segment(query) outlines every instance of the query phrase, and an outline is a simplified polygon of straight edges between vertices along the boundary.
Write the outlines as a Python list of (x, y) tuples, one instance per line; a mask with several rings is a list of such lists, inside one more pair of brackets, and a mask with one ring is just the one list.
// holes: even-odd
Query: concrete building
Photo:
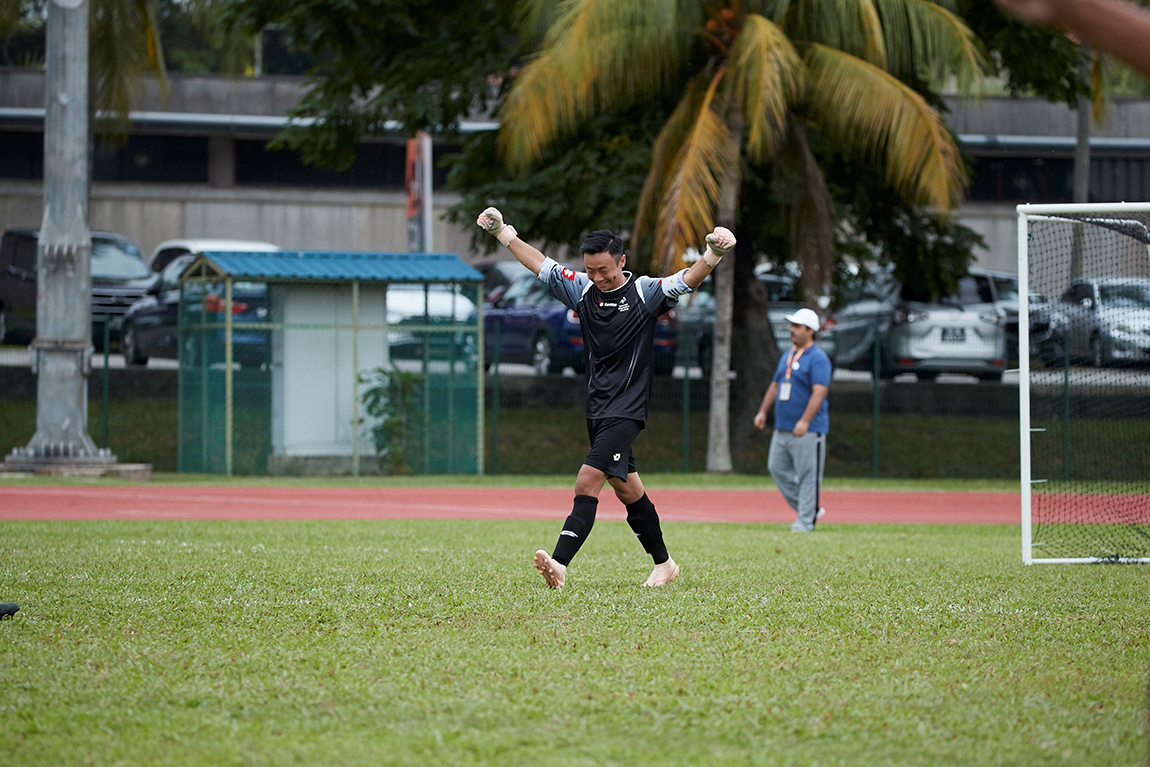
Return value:
[[(133, 133), (125, 147), (100, 148), (93, 160), (90, 228), (127, 233), (149, 254), (158, 242), (177, 237), (222, 237), (266, 240), (291, 249), (406, 251), (403, 137), (366, 140), (358, 147), (356, 163), (344, 173), (304, 166), (292, 151), (268, 151), (266, 144), (286, 122), (285, 114), (303, 95), (303, 77), (230, 78), (177, 75), (171, 77), (169, 98), (163, 102), (154, 83), (147, 84), (133, 111)], [(1072, 109), (1040, 99), (989, 97), (983, 99), (947, 98), (948, 120), (975, 164), (967, 202), (958, 212), (959, 219), (985, 236), (988, 248), (978, 254), (978, 264), (989, 268), (1015, 270), (1015, 204), (1022, 202), (1062, 202), (1070, 199), (1076, 118)], [(43, 73), (0, 69), (0, 229), (38, 225), (42, 214)], [(1105, 124), (1094, 128), (1090, 199), (1097, 201), (1150, 201), (1150, 100), (1115, 99)], [(436, 171), (434, 250), (458, 252), (470, 260), (470, 227), (448, 224), (442, 214), (460, 198), (443, 190), (443, 173)], [(464, 130), (488, 130), (497, 126), (489, 122), (470, 122)], [(436, 155), (455, 148), (437, 141)]]
[[(365, 141), (358, 147), (356, 163), (344, 173), (303, 165), (294, 152), (266, 150), (266, 143), (286, 124), (286, 113), (303, 95), (303, 77), (228, 78), (172, 75), (168, 100), (163, 102), (154, 83), (147, 84), (132, 113), (133, 133), (123, 147), (98, 147), (92, 162), (90, 229), (124, 233), (134, 238), (148, 255), (159, 242), (173, 238), (218, 237), (266, 240), (288, 249), (407, 251), (407, 236), (404, 185), (405, 143), (403, 137)], [(42, 215), (43, 73), (0, 68), (0, 230), (18, 226), (38, 226)], [(443, 171), (435, 171), (433, 249), (469, 255), (470, 230), (445, 223), (442, 215), (460, 197), (443, 191)], [(437, 141), (433, 153), (437, 157), (456, 148)], [(489, 123), (464, 125), (467, 130), (491, 129)]]

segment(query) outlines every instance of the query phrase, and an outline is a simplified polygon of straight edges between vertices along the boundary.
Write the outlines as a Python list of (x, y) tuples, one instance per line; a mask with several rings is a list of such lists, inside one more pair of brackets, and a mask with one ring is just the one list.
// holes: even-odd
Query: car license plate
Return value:
[(965, 342), (966, 337), (965, 328), (942, 328), (941, 338), (942, 342), (953, 342), (958, 343)]

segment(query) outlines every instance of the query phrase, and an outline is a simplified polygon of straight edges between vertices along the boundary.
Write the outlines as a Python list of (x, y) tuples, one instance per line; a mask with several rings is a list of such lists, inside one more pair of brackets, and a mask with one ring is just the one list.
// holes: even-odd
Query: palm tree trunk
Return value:
[(821, 313), (829, 304), (832, 289), (834, 244), (833, 239), (832, 201), (822, 173), (807, 141), (803, 124), (793, 114), (788, 117), (789, 136), (796, 152), (804, 187), (791, 211), (790, 234), (792, 248), (797, 249), (802, 269), (803, 300), (807, 306)]
[[(730, 388), (732, 322), (733, 316), (734, 252), (713, 272), (715, 304), (715, 313), (711, 383), (711, 395), (706, 472), (727, 473), (733, 470), (730, 446)], [(716, 218), (716, 224), (735, 230), (740, 182), (739, 150), (741, 146), (742, 116), (736, 107), (728, 112), (727, 122), (734, 151), (732, 155), (735, 159), (727, 168), (722, 181), (719, 207)]]
[(749, 236), (744, 237), (740, 228), (736, 252), (734, 287), (732, 347), (732, 365), (739, 373), (733, 393), (731, 439), (732, 453), (737, 456), (746, 449), (756, 435), (753, 420), (776, 368), (780, 355), (770, 318), (770, 296), (765, 284), (756, 277), (752, 246)]

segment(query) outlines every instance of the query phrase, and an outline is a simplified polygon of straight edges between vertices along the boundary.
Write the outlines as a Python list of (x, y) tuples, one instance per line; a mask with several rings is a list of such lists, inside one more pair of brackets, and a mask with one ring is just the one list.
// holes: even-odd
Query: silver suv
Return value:
[(1063, 294), (1055, 310), (1060, 320), (1059, 324), (1063, 343), (1068, 346), (1069, 356), (1073, 359), (1086, 361), (1098, 367), (1117, 362), (1130, 362), (1150, 360), (1150, 279), (1144, 278), (1081, 279), (1071, 284)]
[(903, 286), (889, 274), (881, 274), (865, 289), (860, 299), (844, 306), (834, 314), (831, 333), (834, 337), (837, 365), (848, 369), (872, 370), (874, 366), (874, 343), (881, 332), (880, 377), (891, 378), (900, 373), (913, 372), (922, 380), (931, 380), (943, 373), (971, 374), (983, 380), (1000, 380), (1005, 369), (1007, 312), (996, 297), (993, 275), (985, 270), (972, 269), (969, 274), (959, 278), (956, 292), (934, 302), (917, 293), (913, 286)]

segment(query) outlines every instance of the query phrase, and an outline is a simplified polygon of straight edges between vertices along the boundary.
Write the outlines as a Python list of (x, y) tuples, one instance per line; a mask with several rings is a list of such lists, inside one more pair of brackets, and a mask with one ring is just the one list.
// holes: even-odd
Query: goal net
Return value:
[(1150, 562), (1150, 204), (1019, 205), (1019, 342), (1023, 561), (1029, 563)]

